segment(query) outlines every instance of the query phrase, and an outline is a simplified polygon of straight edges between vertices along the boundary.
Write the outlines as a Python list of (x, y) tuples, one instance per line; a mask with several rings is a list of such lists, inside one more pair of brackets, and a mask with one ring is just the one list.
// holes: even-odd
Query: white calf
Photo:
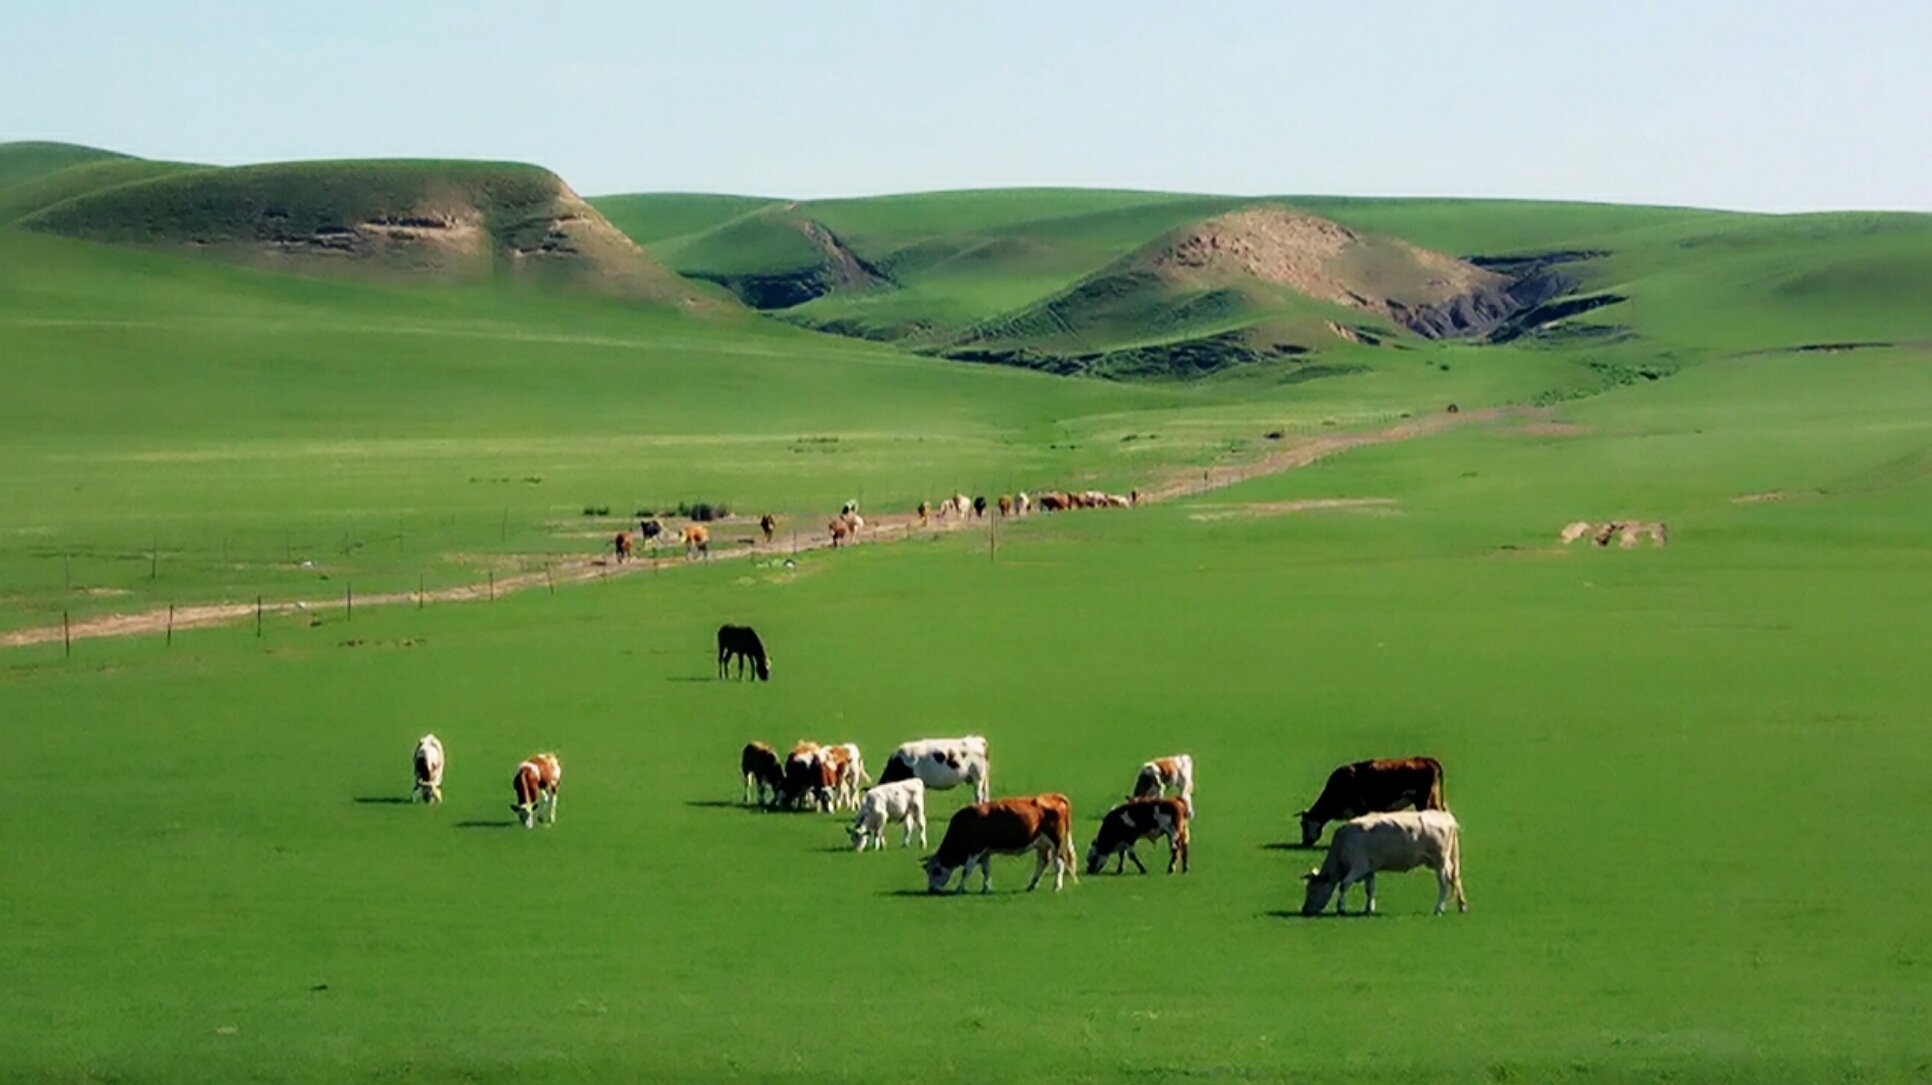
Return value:
[(412, 757), (414, 781), (412, 799), (434, 804), (442, 801), (442, 787), (445, 763), (444, 749), (438, 738), (432, 733), (422, 737), (416, 746)]
[(902, 846), (909, 847), (916, 827), (922, 849), (928, 845), (925, 810), (925, 786), (921, 780), (913, 778), (875, 786), (864, 793), (852, 826), (847, 829), (857, 851), (864, 851), (869, 842), (875, 851), (884, 848), (883, 834), (888, 824), (903, 823), (905, 835)]

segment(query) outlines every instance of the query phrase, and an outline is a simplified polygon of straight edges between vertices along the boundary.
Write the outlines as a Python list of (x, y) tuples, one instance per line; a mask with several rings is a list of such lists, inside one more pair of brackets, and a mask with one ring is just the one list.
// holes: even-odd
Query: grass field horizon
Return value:
[[(0, 146), (0, 633), (176, 604), (411, 592), (587, 560), (634, 510), (713, 500), (814, 535), (845, 498), (896, 516), (948, 493), (1135, 486), (1429, 419), (1426, 432), (1131, 510), (1076, 512), (896, 544), (717, 561), (458, 604), (270, 614), (263, 623), (0, 649), (0, 705), (22, 773), (0, 840), (15, 869), (0, 885), (0, 1048), (16, 1081), (1139, 1080), (1364, 1076), (1436, 1081), (1913, 1081), (1932, 1075), (1932, 936), (1914, 905), (1932, 890), (1911, 835), (1932, 805), (1922, 646), (1932, 642), (1931, 218), (1863, 213), (1787, 216), (1609, 205), (1021, 190), (802, 201), (690, 194), (587, 201), (704, 305), (576, 288), (568, 278), (403, 276), (72, 237), (19, 224), (67, 199), (126, 209), (126, 186), (185, 184), (194, 170), (63, 145)], [(1620, 296), (1509, 340), (1341, 340), (1184, 380), (1069, 377), (937, 356), (948, 335), (1044, 304), (1171, 234), (1261, 202), (1459, 258), (1586, 249), (1567, 297)], [(743, 742), (858, 741), (875, 773), (898, 742), (967, 732), (990, 738), (995, 795), (1066, 792), (1081, 850), (1148, 757), (1194, 755), (1202, 808), (1189, 875), (1102, 875), (1025, 895), (1022, 860), (994, 860), (994, 894), (930, 898), (907, 849), (852, 855), (841, 818), (742, 809), (735, 769)], [(1339, 762), (1419, 753), (1439, 757), (1462, 832), (1469, 914), (1431, 917), (1433, 878), (1383, 875), (1379, 918), (1302, 919), (1295, 816)], [(560, 753), (569, 803), (555, 827), (523, 832), (508, 812), (510, 769), (540, 748)], [(777, 660), (770, 684), (714, 681), (711, 635), (725, 621), (756, 625)], [(444, 805), (408, 805), (407, 750), (432, 730), (450, 751)], [(1560, 545), (1565, 523), (1665, 520), (1667, 547)], [(726, 294), (741, 273), (821, 295), (761, 314)], [(1156, 343), (1160, 329), (1125, 313), (1119, 342)], [(1240, 329), (1288, 336), (1285, 302)], [(932, 795), (933, 846), (962, 793)]]

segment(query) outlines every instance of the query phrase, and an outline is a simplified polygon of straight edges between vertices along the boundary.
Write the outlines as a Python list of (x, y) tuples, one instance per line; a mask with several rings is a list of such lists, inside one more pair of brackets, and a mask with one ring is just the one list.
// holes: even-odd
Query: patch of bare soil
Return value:
[(1445, 254), (1385, 238), (1371, 240), (1335, 222), (1278, 207), (1262, 207), (1232, 213), (1202, 222), (1181, 235), (1154, 258), (1154, 267), (1240, 274), (1288, 287), (1321, 301), (1387, 313), (1388, 285), (1374, 281), (1377, 276), (1349, 259), (1359, 250), (1378, 249), (1385, 263), (1407, 265), (1398, 272), (1414, 292), (1403, 300), (1410, 305), (1431, 304), (1480, 290), (1502, 291), (1511, 283), (1508, 278)]
[(1392, 498), (1330, 498), (1220, 505), (1193, 506), (1189, 518), (1196, 521), (1205, 522), (1233, 519), (1288, 515), (1317, 510), (1356, 510), (1381, 515), (1394, 514), (1397, 501)]
[(1507, 432), (1528, 436), (1547, 437), (1573, 437), (1590, 433), (1589, 427), (1576, 423), (1553, 421), (1541, 421), (1526, 424)]

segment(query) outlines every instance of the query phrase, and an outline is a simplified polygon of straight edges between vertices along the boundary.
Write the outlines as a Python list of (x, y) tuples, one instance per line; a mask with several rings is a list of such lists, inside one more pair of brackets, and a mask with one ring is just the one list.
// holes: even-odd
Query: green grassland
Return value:
[[(16, 765), (0, 885), (0, 1043), (10, 1080), (1130, 1080), (1355, 1077), (1434, 1081), (1910, 1081), (1932, 1074), (1932, 936), (1916, 904), (1932, 892), (1913, 829), (1932, 811), (1923, 647), (1932, 636), (1932, 368), (1922, 216), (1769, 216), (1506, 202), (1302, 200), (1334, 220), (1459, 255), (1587, 248), (1588, 289), (1628, 298), (1509, 344), (1410, 341), (1255, 364), (1193, 381), (1110, 382), (959, 363), (713, 304), (696, 307), (507, 277), (454, 281), (242, 264), (169, 245), (111, 244), (0, 224), (0, 630), (176, 602), (309, 597), (450, 583), (594, 553), (614, 523), (581, 512), (719, 498), (811, 528), (847, 496), (891, 510), (951, 490), (1131, 485), (1328, 435), (1501, 404), (1514, 411), (1138, 510), (1039, 516), (987, 533), (667, 570), (474, 603), (275, 614), (253, 625), (0, 649), (0, 708)], [(994, 895), (930, 899), (907, 851), (851, 855), (838, 818), (737, 809), (736, 752), (746, 739), (859, 741), (876, 769), (899, 740), (969, 731), (991, 739), (996, 793), (1067, 792), (1083, 847), (1144, 758), (1189, 751), (1200, 776), (1192, 874), (1112, 877), (1026, 895), (1021, 861), (996, 860)], [(1034, 305), (1169, 231), (1240, 204), (1215, 198), (1041, 190), (775, 205), (741, 197), (624, 197), (595, 205), (670, 268), (735, 224), (816, 221), (895, 284), (807, 303), (955, 328)], [(1382, 918), (1301, 920), (1294, 817), (1338, 761), (1411, 752), (1445, 761), (1473, 911), (1434, 918), (1425, 874), (1381, 878)], [(0, 146), (0, 208), (116, 191), (81, 176), (122, 161)], [(571, 800), (553, 829), (513, 828), (506, 776), (520, 757), (556, 749)], [(713, 682), (709, 637), (723, 620), (756, 624), (775, 652), (771, 684)], [(1666, 519), (1666, 549), (1557, 545), (1567, 521)], [(446, 804), (406, 806), (408, 746), (428, 730), (450, 750)], [(934, 795), (933, 842), (961, 797)]]

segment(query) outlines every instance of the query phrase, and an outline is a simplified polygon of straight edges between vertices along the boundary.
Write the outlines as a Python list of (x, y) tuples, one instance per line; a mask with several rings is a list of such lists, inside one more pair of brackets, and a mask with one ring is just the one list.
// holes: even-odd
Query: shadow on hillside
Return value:
[(519, 823), (513, 819), (500, 821), (492, 820), (468, 820), (456, 822), (453, 827), (459, 829), (505, 829), (519, 827)]
[(353, 799), (354, 804), (365, 805), (411, 805), (414, 800), (408, 797), (394, 796), (361, 796)]

